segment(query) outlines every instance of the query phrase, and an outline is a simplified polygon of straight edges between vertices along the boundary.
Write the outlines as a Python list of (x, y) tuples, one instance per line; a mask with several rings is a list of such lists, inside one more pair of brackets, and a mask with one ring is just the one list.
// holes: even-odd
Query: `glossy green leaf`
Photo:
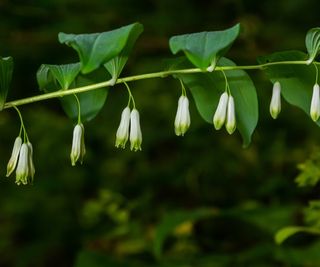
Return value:
[(138, 27), (134, 27), (129, 34), (129, 36), (126, 44), (122, 51), (117, 56), (106, 63), (104, 65), (105, 67), (111, 75), (114, 82), (116, 81), (116, 80), (120, 75), (128, 59), (130, 53), (136, 41), (142, 32), (143, 31), (143, 27), (140, 23)]
[(156, 230), (153, 249), (155, 256), (159, 258), (161, 256), (162, 252), (163, 245), (166, 239), (172, 232), (176, 227), (183, 223), (187, 221), (192, 221), (192, 222), (209, 217), (215, 215), (214, 211), (210, 209), (196, 209), (198, 210), (186, 211), (175, 211), (171, 213), (167, 213), (157, 227)]
[[(279, 81), (281, 85), (281, 93), (284, 98), (287, 102), (300, 108), (309, 116), (312, 93), (313, 87), (315, 83), (316, 73), (315, 67), (312, 65), (296, 65), (293, 64), (289, 65), (274, 65), (263, 68), (266, 74), (272, 83)], [(298, 51), (285, 51), (272, 54), (267, 56), (263, 56), (258, 58), (258, 62), (261, 64), (272, 62), (281, 61), (285, 61), (306, 60), (307, 56), (305, 53)], [(318, 120), (318, 125), (320, 125)], [(270, 88), (271, 91), (271, 85)]]
[(307, 233), (320, 235), (320, 230), (315, 228), (302, 227), (294, 226), (290, 226), (283, 228), (276, 233), (275, 237), (275, 241), (277, 244), (281, 244), (282, 243), (287, 239), (293, 235), (300, 232), (304, 232)]
[[(241, 134), (243, 139), (243, 145), (248, 146), (251, 141), (251, 137), (258, 122), (258, 101), (255, 87), (251, 79), (245, 71), (241, 70), (224, 71), (227, 77), (231, 92), (234, 98), (235, 104), (236, 119), (237, 123), (237, 128)], [(225, 91), (225, 80), (221, 71), (215, 71), (211, 73), (199, 73), (183, 75), (178, 75), (190, 90), (194, 98), (198, 110), (203, 119), (209, 123), (213, 124), (213, 117), (219, 101), (220, 95)], [(220, 66), (235, 66), (235, 63), (226, 58), (221, 58), (217, 65)]]
[(50, 84), (52, 83), (56, 84), (57, 81), (61, 89), (64, 90), (68, 89), (79, 73), (80, 71), (80, 63), (74, 63), (72, 64), (58, 65), (42, 64), (37, 72), (37, 79), (40, 89), (50, 91)]
[(0, 110), (2, 110), (6, 101), (7, 96), (12, 77), (13, 69), (13, 58), (11, 57), (0, 57)]
[(118, 55), (123, 52), (126, 57), (138, 35), (142, 32), (143, 26), (139, 23), (135, 23), (127, 26), (122, 27), (118, 29), (106, 32), (99, 33), (85, 34), (73, 34), (59, 33), (59, 41), (72, 47), (77, 51), (81, 62), (81, 70), (83, 74), (88, 73), (93, 71), (112, 59)]
[(188, 34), (180, 35), (171, 37), (169, 42), (170, 48), (173, 54), (177, 54), (179, 51), (183, 51), (187, 57), (195, 66), (204, 70), (211, 66), (212, 70), (219, 59), (219, 58), (225, 54), (238, 36), (240, 31), (240, 24), (236, 24), (236, 25), (228, 29), (221, 31), (217, 31), (203, 32)]
[(309, 55), (308, 64), (311, 64), (320, 51), (320, 29), (318, 26), (317, 28), (313, 28), (308, 31), (306, 37), (305, 42), (307, 50)]

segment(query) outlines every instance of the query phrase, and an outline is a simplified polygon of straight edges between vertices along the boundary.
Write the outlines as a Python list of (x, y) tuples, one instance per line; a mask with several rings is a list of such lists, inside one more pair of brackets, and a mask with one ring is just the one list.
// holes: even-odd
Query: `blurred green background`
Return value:
[[(304, 208), (310, 199), (319, 198), (319, 187), (301, 189), (293, 181), (299, 173), (297, 165), (310, 157), (320, 146), (319, 129), (301, 110), (283, 103), (283, 111), (277, 121), (271, 119), (268, 108), (272, 85), (260, 71), (250, 71), (258, 92), (260, 118), (251, 146), (243, 150), (239, 133), (230, 136), (224, 131), (214, 131), (212, 126), (202, 121), (191, 100), (191, 127), (184, 138), (174, 136), (173, 124), (180, 87), (178, 82), (171, 78), (140, 81), (130, 84), (141, 115), (143, 138), (143, 151), (136, 153), (115, 149), (114, 143), (121, 112), (127, 101), (126, 89), (120, 84), (111, 90), (104, 108), (94, 120), (85, 124), (87, 153), (83, 166), (71, 167), (69, 156), (73, 126), (60, 107), (58, 101), (54, 100), (21, 107), (30, 139), (33, 144), (36, 174), (34, 186), (15, 186), (14, 177), (5, 178), (6, 165), (20, 127), (17, 115), (13, 110), (4, 110), (0, 116), (0, 172), (2, 177), (0, 185), (0, 267), (70, 267), (114, 267), (205, 267), (320, 266), (320, 242), (316, 237), (300, 234), (291, 238), (281, 246), (275, 244), (273, 238), (276, 231), (284, 226), (304, 224)], [(225, 29), (238, 22), (242, 23), (242, 34), (227, 55), (239, 64), (255, 64), (257, 56), (288, 49), (304, 49), (304, 38), (308, 29), (319, 26), (319, 2), (315, 0), (246, 1), (228, 0), (207, 1), (201, 0), (90, 0), (0, 0), (0, 55), (15, 57), (15, 69), (9, 100), (38, 94), (35, 73), (42, 63), (59, 64), (77, 61), (77, 55), (73, 50), (58, 43), (57, 32), (80, 33), (108, 31), (139, 20), (146, 28), (136, 45), (122, 76), (162, 70), (163, 58), (169, 58), (168, 38), (173, 35), (200, 31)]]

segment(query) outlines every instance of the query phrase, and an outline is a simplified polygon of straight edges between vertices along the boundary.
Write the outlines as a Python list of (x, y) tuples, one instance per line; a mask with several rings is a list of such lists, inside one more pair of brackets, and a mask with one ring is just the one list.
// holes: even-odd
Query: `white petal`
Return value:
[(234, 98), (230, 95), (228, 100), (227, 115), (226, 128), (228, 133), (231, 134), (235, 131), (236, 127), (235, 107), (234, 104)]
[(222, 129), (221, 128), (225, 121), (226, 117), (228, 100), (228, 96), (227, 92), (224, 92), (220, 97), (218, 105), (215, 113), (213, 119), (213, 123), (216, 130)]
[(189, 101), (187, 97), (183, 95), (181, 95), (178, 102), (178, 106), (175, 121), (175, 125), (174, 123), (175, 128), (175, 132), (177, 136), (184, 135), (188, 129), (190, 125), (191, 121), (190, 118), (189, 105)]
[(27, 144), (25, 143), (23, 143), (21, 147), (20, 152), (19, 159), (16, 171), (16, 182), (19, 186), (21, 183), (24, 184), (24, 185), (28, 183), (29, 167), (29, 157), (28, 152), (29, 154), (29, 148)]
[(140, 125), (139, 112), (135, 109), (134, 108), (131, 112), (130, 117), (130, 149), (136, 151), (141, 150), (142, 139), (142, 135)]
[(130, 109), (131, 108), (127, 107), (122, 111), (121, 117), (120, 124), (117, 131), (116, 135), (116, 139), (115, 146), (117, 147), (121, 146), (120, 147), (124, 148), (129, 136), (129, 132), (130, 116)]
[(178, 102), (177, 112), (176, 115), (174, 124), (175, 130), (176, 135), (180, 136), (181, 135), (180, 126), (181, 119), (182, 115), (182, 104), (185, 97), (186, 96), (180, 96)]
[(6, 176), (8, 177), (14, 170), (17, 164), (20, 150), (21, 149), (22, 141), (21, 137), (20, 136), (16, 138), (14, 144), (11, 156), (7, 165), (7, 172)]
[(185, 134), (188, 129), (190, 125), (190, 120), (189, 105), (189, 101), (187, 97), (184, 97), (184, 98), (181, 105), (181, 114), (180, 123), (179, 128), (180, 126), (180, 132), (182, 136)]
[(279, 82), (278, 81), (274, 83), (273, 88), (272, 96), (270, 104), (270, 108), (269, 108), (272, 118), (276, 119), (279, 114), (281, 110), (281, 86)]
[(82, 124), (77, 124), (74, 129), (73, 134), (72, 147), (70, 157), (72, 166), (75, 166), (76, 163), (79, 159), (81, 155), (81, 149), (83, 130), (83, 126), (80, 125)]
[(310, 115), (313, 121), (317, 121), (319, 119), (320, 113), (320, 98), (319, 93), (320, 89), (318, 84), (315, 84), (313, 88), (313, 92), (312, 97), (310, 109)]

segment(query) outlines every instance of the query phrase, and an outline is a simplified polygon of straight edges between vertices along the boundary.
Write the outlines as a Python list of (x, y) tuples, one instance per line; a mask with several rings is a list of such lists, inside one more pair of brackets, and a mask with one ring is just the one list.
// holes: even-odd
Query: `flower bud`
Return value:
[(320, 113), (320, 100), (319, 89), (319, 85), (317, 84), (315, 84), (313, 88), (313, 92), (312, 97), (310, 109), (310, 115), (313, 121), (317, 121), (319, 119)]
[(186, 132), (188, 129), (190, 125), (190, 120), (189, 105), (189, 101), (187, 97), (183, 95), (179, 98), (178, 102), (178, 106), (174, 124), (175, 128), (175, 132), (177, 136), (183, 136)]
[(215, 113), (213, 119), (213, 123), (216, 130), (222, 129), (221, 128), (225, 122), (226, 117), (228, 100), (228, 96), (227, 92), (224, 92), (220, 97), (218, 105)]
[(278, 81), (274, 83), (273, 88), (272, 96), (270, 104), (270, 106), (269, 110), (271, 115), (273, 119), (276, 119), (279, 114), (281, 110), (281, 86), (279, 82)]
[(236, 127), (236, 118), (235, 113), (234, 98), (230, 95), (228, 99), (227, 114), (226, 129), (229, 134), (231, 134), (235, 131)]
[(20, 151), (22, 143), (22, 140), (20, 136), (16, 138), (14, 144), (11, 156), (7, 165), (7, 172), (6, 176), (8, 177), (14, 170), (17, 164)]
[(82, 124), (80, 123), (75, 126), (73, 133), (73, 137), (71, 153), (70, 155), (71, 161), (72, 166), (75, 166), (76, 162), (80, 159), (80, 163), (82, 164), (85, 153), (84, 134), (84, 128)]
[(122, 111), (120, 124), (116, 134), (116, 139), (115, 146), (118, 147), (125, 148), (125, 146), (129, 136), (130, 115), (130, 109), (131, 108), (127, 107)]
[(29, 169), (29, 148), (27, 144), (28, 143), (23, 143), (20, 150), (19, 158), (17, 167), (16, 172), (16, 184), (20, 185), (21, 184), (25, 185), (28, 183)]
[(135, 108), (131, 111), (130, 118), (130, 149), (136, 151), (141, 150), (142, 139), (142, 135), (140, 125), (139, 112)]

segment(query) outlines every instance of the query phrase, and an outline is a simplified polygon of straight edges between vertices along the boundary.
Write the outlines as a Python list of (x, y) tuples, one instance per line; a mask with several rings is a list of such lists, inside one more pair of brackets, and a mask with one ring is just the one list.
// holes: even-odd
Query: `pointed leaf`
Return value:
[(100, 65), (104, 64), (121, 53), (126, 46), (128, 42), (135, 41), (135, 38), (130, 38), (131, 33), (134, 32), (142, 31), (142, 25), (139, 23), (135, 23), (127, 26), (122, 27), (118, 29), (111, 31), (99, 33), (85, 34), (73, 34), (59, 33), (59, 39), (60, 43), (64, 43), (74, 48), (78, 53), (81, 63), (81, 70), (83, 74), (88, 73), (93, 71), (98, 68)]
[(80, 71), (80, 63), (73, 63), (75, 64), (55, 65), (46, 65), (52, 73), (53, 77), (57, 80), (61, 87), (61, 89), (65, 90), (68, 89), (71, 84), (79, 73)]
[(275, 236), (275, 240), (277, 244), (281, 244), (282, 243), (287, 239), (293, 235), (300, 232), (304, 232), (307, 233), (320, 235), (320, 229), (305, 227), (292, 226), (288, 226), (288, 227), (283, 228), (278, 231)]
[(305, 42), (307, 50), (309, 55), (308, 64), (311, 64), (320, 51), (320, 29), (319, 27), (317, 28), (313, 28), (308, 31), (306, 37)]
[(0, 57), (0, 110), (2, 110), (6, 101), (7, 96), (12, 77), (13, 69), (13, 58), (11, 57)]
[(202, 32), (189, 34), (180, 35), (171, 37), (169, 42), (170, 48), (173, 54), (183, 51), (187, 57), (195, 66), (204, 70), (211, 65), (213, 69), (218, 59), (226, 53), (232, 44), (238, 36), (240, 31), (240, 24), (236, 24), (236, 25), (228, 29), (221, 31)]
[(52, 75), (49, 71), (49, 68), (44, 64), (42, 64), (39, 68), (36, 74), (37, 81), (39, 86), (39, 89), (46, 92), (56, 91), (57, 90), (56, 88), (55, 81)]
[(74, 64), (54, 65), (46, 64), (42, 64), (37, 72), (37, 79), (40, 89), (50, 91), (51, 86), (49, 85), (55, 84), (54, 87), (56, 87), (56, 81), (60, 85), (60, 89), (64, 90), (68, 89), (71, 84), (79, 73), (80, 71), (80, 63), (72, 63)]
[[(281, 85), (281, 93), (285, 100), (291, 104), (296, 106), (302, 109), (309, 117), (311, 98), (312, 100), (312, 89), (315, 83), (316, 71), (314, 65), (295, 65), (274, 65), (263, 68), (266, 74), (272, 83), (279, 81)], [(270, 62), (283, 61), (295, 61), (304, 60), (308, 57), (305, 53), (298, 51), (284, 51), (265, 56), (259, 57), (257, 61), (261, 64)], [(320, 123), (318, 120), (318, 126)]]
[(130, 53), (136, 41), (143, 30), (143, 26), (139, 24), (137, 26), (133, 28), (129, 34), (129, 36), (127, 42), (125, 46), (118, 56), (117, 56), (106, 63), (104, 65), (105, 67), (111, 75), (115, 83), (116, 80), (120, 75), (128, 59)]
[(192, 221), (192, 222), (209, 217), (214, 216), (215, 214), (214, 210), (210, 209), (196, 209), (198, 210), (186, 211), (175, 211), (171, 213), (167, 213), (157, 227), (156, 230), (154, 242), (154, 247), (153, 247), (155, 255), (159, 258), (162, 253), (162, 248), (164, 243), (166, 239), (172, 232), (176, 227), (183, 223), (187, 221)]
[[(236, 117), (237, 128), (241, 134), (243, 139), (243, 145), (248, 146), (251, 141), (251, 136), (258, 122), (258, 101), (255, 87), (251, 79), (245, 71), (241, 70), (230, 70), (225, 71), (233, 98), (234, 97)], [(215, 71), (211, 73), (201, 73), (182, 75), (176, 75), (180, 77), (190, 90), (194, 98), (198, 110), (203, 119), (209, 123), (213, 124), (213, 117), (217, 107), (221, 95), (225, 90), (225, 80), (221, 71)], [(235, 66), (235, 63), (226, 58), (221, 58), (217, 65), (220, 66)]]

